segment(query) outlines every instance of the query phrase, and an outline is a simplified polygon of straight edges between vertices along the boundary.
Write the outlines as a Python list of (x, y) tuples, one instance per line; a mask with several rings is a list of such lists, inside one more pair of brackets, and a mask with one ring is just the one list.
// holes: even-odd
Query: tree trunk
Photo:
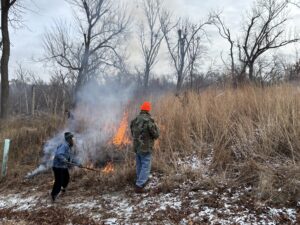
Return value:
[(249, 63), (249, 80), (252, 82), (254, 79), (254, 73), (253, 75), (254, 71), (254, 67), (253, 63)]
[(83, 58), (81, 62), (81, 70), (80, 68), (79, 72), (75, 87), (75, 92), (73, 98), (73, 107), (77, 106), (76, 105), (77, 99), (77, 94), (85, 83), (86, 82), (86, 78), (88, 70), (89, 51), (89, 46), (87, 46), (85, 50), (85, 52)]
[(180, 71), (178, 73), (177, 81), (176, 90), (176, 94), (180, 94), (179, 93), (182, 87), (183, 81), (183, 73), (184, 72)]
[(34, 116), (35, 110), (35, 87), (33, 84), (32, 89), (32, 102), (31, 115)]
[(192, 91), (193, 87), (193, 80), (194, 80), (193, 76), (193, 72), (191, 70), (190, 75), (190, 88)]
[(22, 114), (22, 97), (20, 94), (19, 99), (19, 105), (18, 114)]
[(28, 116), (29, 112), (28, 98), (26, 85), (24, 82), (25, 87), (24, 92), (25, 90), (25, 99), (26, 109), (26, 113)]
[(57, 109), (58, 99), (58, 95), (57, 97), (56, 95), (54, 105), (54, 109), (53, 111), (55, 118), (57, 114)]
[(1, 28), (3, 45), (1, 61), (1, 118), (5, 118), (8, 116), (9, 100), (9, 90), (8, 71), (8, 66), (10, 54), (10, 43), (8, 25), (8, 23), (9, 1), (5, 0), (1, 0)]
[(82, 87), (83, 81), (84, 72), (82, 71), (85, 69), (81, 68), (79, 71), (77, 79), (75, 86), (75, 89), (73, 99), (73, 100), (76, 105), (77, 98), (76, 96), (78, 92), (79, 92), (81, 87)]
[(61, 91), (63, 91), (62, 95), (63, 93), (62, 100), (62, 115), (66, 114), (65, 113), (65, 99), (66, 93), (65, 92), (65, 88), (63, 85), (63, 90)]
[(150, 66), (147, 64), (145, 68), (144, 81), (144, 85), (143, 85), (146, 91), (148, 88), (149, 82), (150, 70)]
[(232, 84), (234, 89), (236, 89), (238, 85), (238, 81), (235, 69), (235, 65), (233, 51), (233, 44), (234, 44), (231, 40), (230, 42), (231, 45), (230, 50), (231, 64), (231, 68)]
[(247, 65), (245, 64), (243, 64), (241, 69), (239, 73), (236, 73), (236, 76), (237, 84), (240, 85), (242, 84), (243, 85), (247, 77), (246, 71), (247, 67)]
[(179, 41), (179, 47), (178, 45), (179, 51), (179, 70), (177, 72), (178, 77), (177, 77), (176, 94), (179, 94), (180, 91), (183, 83), (184, 74), (183, 73), (185, 61), (185, 38), (181, 35), (182, 33), (180, 29), (178, 32), (179, 38), (178, 43)]
[(190, 75), (190, 88), (193, 89), (193, 85), (194, 75), (193, 71), (194, 73), (194, 64), (195, 60), (193, 59), (191, 60), (193, 60), (191, 64)]

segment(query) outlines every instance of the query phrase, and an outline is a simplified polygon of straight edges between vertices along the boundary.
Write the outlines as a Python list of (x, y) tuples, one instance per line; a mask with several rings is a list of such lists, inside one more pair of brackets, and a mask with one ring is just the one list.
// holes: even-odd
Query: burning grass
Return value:
[(112, 144), (116, 146), (129, 145), (131, 142), (127, 134), (128, 130), (129, 121), (128, 120), (128, 112), (125, 112), (118, 128), (117, 131), (112, 140)]

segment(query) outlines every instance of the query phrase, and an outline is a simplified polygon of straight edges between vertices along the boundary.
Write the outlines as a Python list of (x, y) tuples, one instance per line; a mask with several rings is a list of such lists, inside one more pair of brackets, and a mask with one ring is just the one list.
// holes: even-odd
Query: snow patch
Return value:
[(20, 194), (11, 194), (9, 195), (0, 197), (0, 209), (7, 208), (14, 208), (15, 211), (22, 211), (30, 209), (36, 206), (37, 202), (38, 202), (36, 196), (24, 197)]

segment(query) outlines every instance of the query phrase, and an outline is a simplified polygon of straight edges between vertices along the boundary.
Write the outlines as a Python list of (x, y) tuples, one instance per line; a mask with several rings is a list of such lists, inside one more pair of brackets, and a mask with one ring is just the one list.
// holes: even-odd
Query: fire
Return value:
[(123, 144), (123, 145), (130, 144), (130, 141), (127, 135), (126, 134), (127, 129), (128, 125), (128, 112), (125, 112), (123, 117), (120, 123), (120, 125), (118, 129), (116, 134), (114, 136), (112, 142), (114, 145), (119, 146)]
[(106, 173), (110, 173), (114, 172), (114, 166), (112, 162), (108, 162), (104, 168), (103, 167), (102, 172)]

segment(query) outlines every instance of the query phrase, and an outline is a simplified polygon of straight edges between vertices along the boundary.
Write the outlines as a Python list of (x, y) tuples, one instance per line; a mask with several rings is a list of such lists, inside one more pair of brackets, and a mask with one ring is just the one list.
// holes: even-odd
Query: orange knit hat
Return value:
[(151, 103), (149, 102), (145, 102), (141, 105), (140, 109), (144, 111), (150, 111), (151, 109)]

